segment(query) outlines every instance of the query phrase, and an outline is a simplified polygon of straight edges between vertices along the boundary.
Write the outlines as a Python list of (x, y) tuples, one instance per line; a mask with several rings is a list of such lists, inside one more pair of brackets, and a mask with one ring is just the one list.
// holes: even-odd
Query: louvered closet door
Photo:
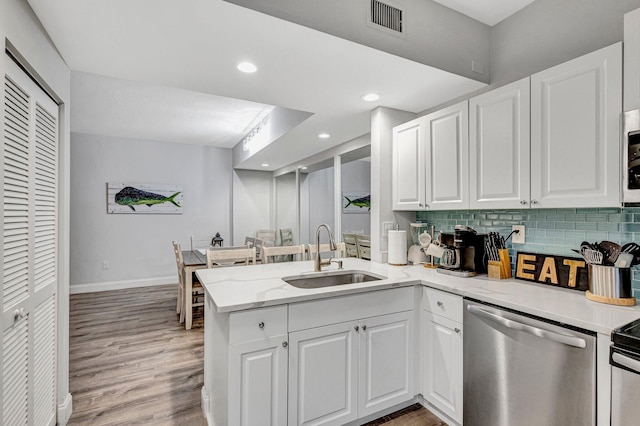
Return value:
[(57, 271), (58, 107), (9, 57), (5, 56), (6, 65), (4, 115), (4, 137), (2, 163), (3, 183), (3, 283), (1, 301), (3, 316), (3, 331), (0, 349), (2, 360), (2, 409), (0, 413), (0, 425), (54, 425), (56, 421), (56, 377)]

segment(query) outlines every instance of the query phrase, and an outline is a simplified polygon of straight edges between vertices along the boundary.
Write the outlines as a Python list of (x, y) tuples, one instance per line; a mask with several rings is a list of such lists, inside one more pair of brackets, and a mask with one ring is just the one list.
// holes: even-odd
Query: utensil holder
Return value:
[(631, 272), (630, 268), (618, 268), (613, 266), (595, 265), (589, 264), (588, 269), (589, 289), (586, 293), (586, 297), (590, 300), (598, 302), (616, 305), (631, 306), (636, 305), (636, 299), (633, 297), (631, 287)]
[(500, 260), (498, 261), (494, 261), (492, 260), (488, 261), (488, 265), (487, 269), (489, 278), (502, 279), (506, 279), (512, 277), (510, 258), (509, 254), (508, 249), (501, 249), (498, 251)]

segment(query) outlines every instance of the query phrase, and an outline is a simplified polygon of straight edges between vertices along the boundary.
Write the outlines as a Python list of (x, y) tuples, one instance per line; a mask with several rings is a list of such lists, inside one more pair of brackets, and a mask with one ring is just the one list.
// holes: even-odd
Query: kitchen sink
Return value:
[(355, 270), (340, 270), (336, 271), (314, 273), (285, 277), (281, 279), (296, 288), (310, 289), (341, 285), (368, 282), (387, 279), (385, 277), (367, 272)]

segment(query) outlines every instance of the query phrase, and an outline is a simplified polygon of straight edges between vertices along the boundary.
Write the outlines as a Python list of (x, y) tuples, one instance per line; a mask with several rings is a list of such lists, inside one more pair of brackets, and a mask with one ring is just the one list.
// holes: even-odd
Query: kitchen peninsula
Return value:
[[(640, 317), (640, 307), (622, 307), (601, 304), (587, 300), (582, 292), (515, 280), (493, 280), (485, 276), (462, 278), (441, 274), (421, 266), (393, 266), (354, 259), (344, 259), (344, 269), (361, 271), (385, 277), (377, 281), (312, 289), (295, 288), (280, 278), (302, 274), (313, 274), (313, 262), (292, 262), (197, 271), (206, 291), (205, 318), (205, 376), (202, 397), (203, 410), (209, 424), (251, 424), (258, 419), (271, 418), (271, 424), (301, 424), (312, 419), (321, 420), (318, 424), (353, 424), (378, 417), (417, 400), (452, 424), (461, 424), (461, 394), (450, 404), (432, 404), (427, 394), (429, 378), (419, 371), (425, 371), (425, 319), (431, 312), (452, 320), (452, 330), (462, 339), (462, 296), (593, 332), (597, 334), (597, 425), (609, 423), (611, 371), (608, 360), (611, 330)], [(345, 386), (338, 392), (332, 386), (342, 382)]]

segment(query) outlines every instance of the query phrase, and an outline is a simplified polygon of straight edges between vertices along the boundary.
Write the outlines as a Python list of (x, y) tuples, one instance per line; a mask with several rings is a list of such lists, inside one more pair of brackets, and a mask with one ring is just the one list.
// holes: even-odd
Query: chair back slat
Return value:
[[(335, 258), (341, 258), (347, 256), (345, 255), (346, 251), (345, 245), (342, 241), (341, 243), (336, 243), (337, 250), (333, 251), (328, 243), (324, 244), (320, 244), (320, 253), (333, 253)], [(316, 244), (308, 244), (307, 246), (308, 260), (313, 260), (316, 252)]]
[(305, 251), (304, 245), (296, 245), (290, 246), (262, 247), (263, 261), (265, 263), (269, 263), (274, 262), (275, 259), (272, 259), (276, 256), (286, 256), (291, 255), (292, 257), (297, 256), (297, 260), (303, 260)]
[(217, 249), (213, 249), (207, 250), (207, 268), (214, 268), (224, 266), (230, 266), (247, 265), (251, 263), (255, 264), (256, 260), (256, 248), (244, 248), (230, 248), (221, 250)]

